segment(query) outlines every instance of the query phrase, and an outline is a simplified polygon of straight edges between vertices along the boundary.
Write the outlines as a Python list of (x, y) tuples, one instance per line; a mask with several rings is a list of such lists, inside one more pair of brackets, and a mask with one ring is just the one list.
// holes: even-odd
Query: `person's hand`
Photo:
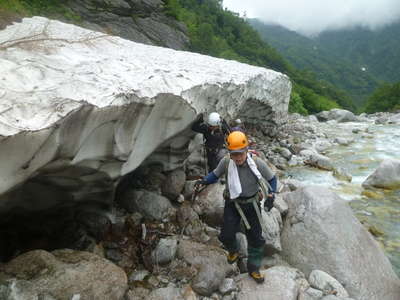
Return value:
[(195, 182), (195, 187), (198, 187), (202, 185), (206, 185), (207, 183), (208, 182), (202, 179), (200, 179)]
[(204, 113), (200, 113), (197, 117), (197, 120), (203, 122), (204, 120)]
[(273, 207), (273, 205), (275, 197), (274, 193), (269, 193), (267, 196), (266, 200), (265, 198), (264, 206), (265, 210), (269, 212)]

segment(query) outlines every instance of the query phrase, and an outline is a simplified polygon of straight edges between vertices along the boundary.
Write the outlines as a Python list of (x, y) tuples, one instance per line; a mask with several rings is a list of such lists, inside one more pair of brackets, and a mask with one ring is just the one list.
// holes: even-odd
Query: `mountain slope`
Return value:
[(360, 27), (349, 30), (333, 31), (328, 31), (321, 34), (317, 39), (318, 43), (331, 52), (329, 54), (334, 54), (366, 68), (368, 72), (380, 80), (393, 83), (394, 82), (400, 81), (400, 22), (396, 22), (379, 30), (373, 31)]
[[(263, 39), (274, 47), (292, 64), (297, 68), (304, 70), (311, 70), (317, 75), (317, 79), (324, 80), (348, 92), (359, 106), (364, 102), (366, 97), (378, 86), (379, 82), (376, 76), (370, 72), (362, 69), (365, 64), (356, 64), (353, 59), (354, 52), (349, 53), (346, 57), (339, 49), (334, 48), (335, 42), (323, 43), (329, 37), (318, 38), (312, 39), (299, 34), (277, 25), (271, 25), (265, 24), (255, 19), (250, 19), (249, 23), (259, 32)], [(349, 47), (343, 41), (341, 49), (346, 49)], [(334, 37), (339, 40), (340, 34)]]

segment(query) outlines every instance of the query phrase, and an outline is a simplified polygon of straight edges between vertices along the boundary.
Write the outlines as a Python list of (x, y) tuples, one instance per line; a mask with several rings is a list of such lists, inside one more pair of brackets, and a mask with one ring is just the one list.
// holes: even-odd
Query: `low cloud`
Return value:
[(250, 0), (246, 1), (240, 0), (224, 0), (222, 5), (232, 11), (237, 12), (242, 16), (245, 11), (248, 17), (260, 19), (267, 23), (278, 24), (290, 29), (306, 35), (316, 35), (325, 30), (332, 29), (342, 29), (357, 26), (361, 26), (376, 29), (397, 21), (400, 19), (400, 0), (333, 0), (329, 1), (313, 0)]

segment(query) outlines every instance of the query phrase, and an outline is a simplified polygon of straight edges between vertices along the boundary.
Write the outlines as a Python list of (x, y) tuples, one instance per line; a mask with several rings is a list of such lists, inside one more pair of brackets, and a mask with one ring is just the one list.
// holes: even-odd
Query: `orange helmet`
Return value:
[(249, 144), (246, 136), (243, 132), (239, 131), (232, 131), (228, 136), (226, 141), (227, 147), (230, 153), (239, 152), (243, 152), (247, 150)]

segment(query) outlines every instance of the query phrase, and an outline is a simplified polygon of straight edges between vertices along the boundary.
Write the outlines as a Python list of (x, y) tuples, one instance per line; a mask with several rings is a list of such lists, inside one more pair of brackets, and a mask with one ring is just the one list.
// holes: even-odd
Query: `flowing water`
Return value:
[[(382, 160), (390, 158), (400, 159), (399, 151), (400, 147), (400, 125), (378, 125), (367, 123), (348, 123), (334, 124), (321, 123), (322, 130), (329, 134), (330, 139), (337, 137), (354, 138), (354, 142), (347, 146), (333, 146), (326, 151), (326, 156), (330, 157), (335, 166), (345, 169), (352, 177), (351, 183), (334, 178), (331, 172), (318, 170), (314, 168), (302, 167), (291, 168), (287, 174), (307, 185), (319, 185), (328, 187), (349, 202), (358, 219), (369, 226), (375, 232), (376, 238), (383, 248), (398, 275), (400, 275), (400, 190), (395, 191), (378, 189), (374, 190), (364, 190), (361, 186), (362, 182), (376, 169)], [(352, 129), (360, 129), (359, 133), (353, 133)]]

